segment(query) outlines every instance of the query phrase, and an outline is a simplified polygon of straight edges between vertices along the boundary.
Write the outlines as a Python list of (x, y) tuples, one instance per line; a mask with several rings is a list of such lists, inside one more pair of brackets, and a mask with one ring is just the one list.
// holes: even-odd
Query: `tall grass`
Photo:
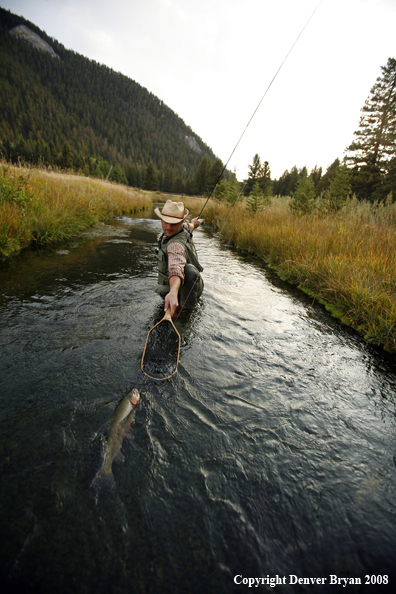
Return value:
[[(288, 198), (272, 198), (272, 204), (262, 211), (251, 213), (242, 202), (233, 208), (227, 204), (210, 200), (203, 214), (206, 222), (221, 232), (225, 240), (239, 249), (256, 255), (276, 270), (282, 278), (298, 286), (314, 298), (323, 303), (335, 315), (364, 335), (367, 340), (391, 352), (396, 353), (396, 203), (377, 204), (361, 203), (351, 200), (342, 211), (331, 214), (296, 215), (291, 212)], [(0, 255), (4, 258), (30, 245), (43, 245), (68, 239), (103, 220), (152, 207), (152, 201), (160, 197), (104, 181), (0, 164)], [(206, 201), (201, 198), (186, 198), (185, 205), (197, 217)]]
[(314, 298), (325, 304), (330, 311), (344, 322), (358, 330), (371, 343), (384, 347), (388, 351), (396, 353), (396, 203), (382, 204), (359, 203), (352, 199), (340, 213), (298, 216), (292, 213), (286, 198), (275, 198), (267, 209), (252, 216), (241, 203), (231, 210), (222, 204), (210, 202), (205, 211), (205, 220), (219, 229), (227, 242), (232, 244), (238, 249), (257, 255), (274, 268), (282, 278), (298, 286)]
[(0, 254), (3, 258), (11, 255), (30, 245), (42, 245), (58, 242), (69, 238), (104, 220), (127, 213), (135, 212), (152, 207), (150, 195), (124, 186), (99, 180), (49, 172), (42, 170), (10, 166), (3, 164), (0, 169)]

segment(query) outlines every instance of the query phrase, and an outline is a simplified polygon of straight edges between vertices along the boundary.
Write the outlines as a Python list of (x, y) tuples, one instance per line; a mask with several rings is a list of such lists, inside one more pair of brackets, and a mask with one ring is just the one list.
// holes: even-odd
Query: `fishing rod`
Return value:
[(236, 150), (250, 124), (264, 99), (272, 85), (286, 61), (311, 20), (318, 9), (323, 0), (320, 0), (316, 7), (301, 30), (297, 37), (290, 48), (275, 74), (269, 84), (258, 104), (243, 131), (235, 146), (222, 170), (215, 183), (208, 197), (197, 218), (200, 218), (210, 198), (212, 197), (214, 190), (221, 179), (227, 167), (227, 166)]
[[(293, 43), (269, 84), (264, 93), (257, 106), (244, 129), (235, 146), (222, 170), (215, 183), (197, 218), (200, 218), (208, 202), (213, 194), (215, 188), (221, 179), (231, 159), (255, 115), (268, 92), (283, 66), (306, 28), (321, 4), (324, 0), (320, 0), (316, 7), (308, 19)], [(233, 209), (237, 203), (243, 191), (246, 182), (245, 181), (240, 190), (239, 194), (231, 208), (228, 219), (230, 216)], [(188, 294), (187, 300), (193, 290), (196, 282), (196, 279)], [(177, 320), (180, 313), (176, 317)], [(225, 222), (222, 228), (224, 228)]]

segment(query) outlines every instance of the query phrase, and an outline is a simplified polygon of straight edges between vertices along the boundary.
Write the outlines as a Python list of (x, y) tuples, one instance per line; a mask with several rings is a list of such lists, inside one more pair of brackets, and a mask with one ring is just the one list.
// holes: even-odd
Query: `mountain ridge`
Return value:
[[(202, 140), (172, 109), (140, 84), (124, 75), (68, 49), (27, 20), (0, 8), (0, 88), (0, 140), (16, 145), (20, 143), (28, 146), (30, 151), (38, 150), (37, 144), (46, 145), (47, 154), (51, 150), (59, 155), (65, 142), (69, 143), (75, 163), (92, 158), (122, 167), (126, 172), (132, 169), (142, 172), (151, 162), (163, 178), (170, 169), (185, 182), (193, 178), (203, 157), (207, 156), (212, 162), (216, 160), (214, 153)], [(39, 51), (29, 43), (23, 42), (11, 31), (17, 28), (26, 27), (48, 45), (58, 58), (54, 61), (52, 53)]]

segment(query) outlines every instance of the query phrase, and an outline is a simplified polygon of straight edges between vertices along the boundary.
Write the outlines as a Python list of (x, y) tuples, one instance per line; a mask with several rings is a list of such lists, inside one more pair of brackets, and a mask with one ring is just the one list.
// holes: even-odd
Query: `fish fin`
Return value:
[(102, 489), (111, 489), (111, 490), (116, 488), (116, 483), (112, 472), (108, 473), (99, 472), (91, 483), (91, 487), (97, 489), (95, 490)]
[(107, 432), (109, 427), (110, 421), (108, 421), (100, 427), (97, 433), (105, 435)]

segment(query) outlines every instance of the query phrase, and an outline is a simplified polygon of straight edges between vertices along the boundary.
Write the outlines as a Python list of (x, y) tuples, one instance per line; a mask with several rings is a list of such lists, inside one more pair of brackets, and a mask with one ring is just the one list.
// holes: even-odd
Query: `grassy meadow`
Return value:
[(390, 352), (396, 353), (396, 203), (360, 203), (352, 199), (337, 213), (300, 215), (292, 214), (287, 197), (272, 198), (272, 204), (256, 214), (251, 214), (242, 203), (232, 209), (223, 204), (210, 202), (203, 214), (207, 223), (219, 230), (226, 241), (239, 249), (256, 255), (276, 270), (280, 277), (299, 287), (313, 298), (322, 303), (337, 317), (363, 335), (370, 342)]
[[(277, 271), (280, 277), (299, 287), (314, 299), (322, 303), (337, 317), (363, 335), (370, 342), (396, 354), (396, 202), (373, 204), (351, 200), (337, 213), (297, 215), (290, 210), (290, 198), (277, 197), (263, 210), (252, 214), (243, 202), (233, 207), (217, 200), (210, 200), (202, 214), (206, 223), (219, 231), (226, 241), (240, 250), (256, 255)], [(178, 201), (180, 197), (155, 194), (104, 181), (21, 167), (14, 167), (0, 163), (0, 257), (6, 258), (29, 246), (40, 246), (69, 239), (99, 222), (117, 216), (150, 208), (153, 201), (164, 201), (169, 197)], [(205, 199), (186, 197), (184, 201), (192, 216), (197, 216), (205, 203)]]
[(29, 246), (41, 246), (66, 240), (93, 226), (100, 221), (150, 208), (152, 201), (149, 193), (128, 188), (124, 185), (107, 182), (100, 180), (50, 172), (43, 169), (32, 169), (11, 166), (4, 163), (0, 165), (0, 258), (8, 257)]

